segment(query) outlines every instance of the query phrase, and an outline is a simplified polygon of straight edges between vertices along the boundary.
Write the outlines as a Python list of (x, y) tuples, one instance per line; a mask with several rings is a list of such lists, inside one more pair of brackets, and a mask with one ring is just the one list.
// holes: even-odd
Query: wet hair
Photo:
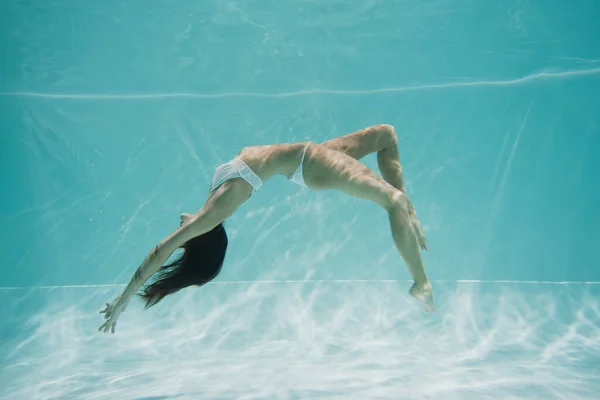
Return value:
[(213, 280), (220, 273), (224, 260), (228, 243), (227, 235), (222, 223), (209, 232), (191, 239), (182, 246), (183, 252), (176, 260), (168, 264), (163, 265), (157, 273), (153, 283), (145, 286), (139, 295), (145, 302), (146, 309), (155, 305), (165, 297), (175, 293), (184, 288), (192, 285), (201, 286)]

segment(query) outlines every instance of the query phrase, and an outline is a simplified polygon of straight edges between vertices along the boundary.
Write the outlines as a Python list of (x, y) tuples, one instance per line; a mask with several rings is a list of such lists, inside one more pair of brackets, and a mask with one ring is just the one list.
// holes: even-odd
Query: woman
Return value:
[[(428, 250), (424, 234), (415, 212), (406, 195), (398, 149), (398, 139), (393, 126), (383, 124), (368, 128), (318, 144), (312, 142), (246, 147), (230, 161), (217, 168), (211, 184), (209, 196), (203, 207), (194, 214), (182, 214), (180, 227), (156, 246), (148, 255), (131, 279), (124, 291), (100, 313), (105, 313), (105, 321), (98, 330), (114, 333), (117, 319), (132, 297), (145, 282), (158, 272), (157, 276), (153, 283), (145, 287), (140, 295), (146, 301), (146, 308), (153, 306), (163, 298), (191, 285), (201, 286), (215, 278), (220, 271), (227, 247), (227, 238), (222, 222), (227, 218), (271, 177), (282, 174), (296, 184), (313, 189), (336, 189), (354, 197), (369, 200), (381, 206), (388, 214), (394, 243), (408, 266), (415, 282), (408, 293), (425, 303), (425, 311), (432, 313), (434, 309), (431, 285), (424, 268), (419, 249)], [(363, 157), (376, 151), (378, 164), (383, 179), (359, 161)], [(170, 264), (162, 265), (177, 248), (184, 248), (181, 257)]]

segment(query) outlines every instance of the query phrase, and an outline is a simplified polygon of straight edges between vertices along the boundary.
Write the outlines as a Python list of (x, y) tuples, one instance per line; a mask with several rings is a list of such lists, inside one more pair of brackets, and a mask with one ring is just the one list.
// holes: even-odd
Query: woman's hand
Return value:
[(99, 327), (98, 331), (102, 331), (106, 334), (110, 329), (110, 332), (114, 334), (117, 320), (121, 312), (125, 311), (127, 304), (121, 301), (121, 295), (119, 295), (110, 303), (106, 303), (106, 308), (100, 311), (101, 314), (105, 314), (105, 322)]

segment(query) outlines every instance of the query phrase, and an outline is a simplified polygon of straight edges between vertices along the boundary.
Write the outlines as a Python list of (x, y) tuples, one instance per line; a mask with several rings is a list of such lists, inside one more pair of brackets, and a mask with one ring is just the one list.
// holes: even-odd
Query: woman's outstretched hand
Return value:
[(99, 312), (105, 316), (105, 322), (99, 327), (98, 331), (106, 333), (109, 331), (114, 334), (117, 320), (121, 312), (125, 311), (126, 305), (120, 301), (122, 295), (118, 295), (111, 303), (106, 303), (106, 308)]

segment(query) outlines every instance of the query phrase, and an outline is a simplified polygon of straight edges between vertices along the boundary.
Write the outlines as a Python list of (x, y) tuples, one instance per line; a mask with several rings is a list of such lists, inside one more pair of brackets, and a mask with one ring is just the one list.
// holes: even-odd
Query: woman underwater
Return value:
[[(153, 306), (165, 297), (191, 285), (201, 286), (215, 278), (221, 270), (228, 242), (222, 222), (229, 217), (268, 180), (275, 175), (283, 174), (291, 181), (301, 186), (316, 190), (337, 189), (351, 196), (372, 201), (382, 207), (388, 214), (394, 243), (411, 272), (414, 282), (408, 293), (424, 302), (425, 311), (431, 313), (435, 310), (431, 285), (422, 261), (419, 248), (427, 250), (426, 239), (415, 211), (407, 197), (399, 155), (397, 135), (393, 126), (382, 124), (363, 129), (319, 144), (311, 142), (246, 147), (231, 160), (216, 169), (205, 204), (194, 214), (182, 214), (180, 227), (159, 243), (149, 254), (134, 274), (123, 292), (102, 310), (105, 320), (98, 331), (114, 333), (117, 320), (137, 290), (156, 274), (154, 282), (144, 287), (140, 295), (146, 303), (146, 308)], [(382, 177), (357, 160), (377, 151), (377, 161)], [(183, 254), (171, 264), (163, 265), (177, 248), (183, 248)]]

